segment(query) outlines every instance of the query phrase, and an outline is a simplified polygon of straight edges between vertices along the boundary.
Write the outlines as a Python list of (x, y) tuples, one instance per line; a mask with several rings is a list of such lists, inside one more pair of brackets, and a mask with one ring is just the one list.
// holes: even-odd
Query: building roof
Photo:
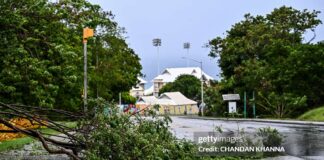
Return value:
[[(201, 71), (199, 67), (185, 67), (183, 68), (167, 68), (159, 75), (153, 79), (153, 81), (160, 80), (162, 80), (162, 82), (173, 82), (178, 76), (183, 75), (192, 75), (198, 78), (199, 80), (201, 77)], [(206, 72), (202, 72), (203, 76), (204, 79), (209, 80), (213, 80), (213, 78), (205, 73)]]
[(152, 95), (154, 90), (153, 85), (152, 86), (144, 91), (144, 95)]
[(177, 92), (167, 92), (163, 93), (163, 94), (159, 96), (158, 101), (159, 103), (169, 105), (183, 105), (196, 104), (198, 103), (194, 101), (190, 99), (189, 99), (182, 94), (183, 93)]
[(132, 91), (136, 92), (137, 91), (143, 91), (145, 88), (139, 86), (142, 84), (144, 85), (148, 82), (146, 81), (142, 78), (141, 77), (137, 77), (137, 78), (139, 82), (138, 84), (137, 82), (136, 86), (133, 86), (131, 90)]
[(153, 105), (157, 104), (162, 105), (194, 105), (198, 103), (194, 101), (189, 99), (179, 92), (166, 92), (157, 98), (154, 96), (144, 96), (139, 99), (136, 104), (140, 104)]
[(224, 101), (241, 100), (240, 99), (240, 95), (238, 94), (223, 94), (222, 97)]
[(142, 78), (141, 77), (137, 77), (138, 81), (139, 79), (139, 84), (144, 84), (148, 82), (146, 81)]
[(157, 103), (158, 99), (154, 96), (143, 96), (138, 100), (137, 104), (148, 104), (153, 105)]

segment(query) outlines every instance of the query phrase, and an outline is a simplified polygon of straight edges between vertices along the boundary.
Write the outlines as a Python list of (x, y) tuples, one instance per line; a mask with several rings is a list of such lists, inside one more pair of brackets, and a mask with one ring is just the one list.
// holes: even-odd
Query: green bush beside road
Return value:
[(317, 108), (316, 108), (305, 113), (298, 117), (300, 118), (297, 119), (301, 120), (305, 120), (318, 121), (324, 121), (324, 106), (321, 107)]

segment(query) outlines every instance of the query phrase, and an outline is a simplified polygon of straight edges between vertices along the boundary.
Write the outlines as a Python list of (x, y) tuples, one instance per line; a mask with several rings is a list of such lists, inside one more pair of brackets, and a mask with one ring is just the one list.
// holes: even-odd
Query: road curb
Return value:
[(247, 118), (249, 119), (237, 118), (223, 118), (207, 117), (189, 116), (176, 116), (180, 118), (195, 119), (212, 120), (229, 121), (234, 121), (251, 122), (269, 123), (290, 124), (303, 125), (311, 125), (320, 126), (324, 126), (324, 122), (305, 121), (291, 120), (281, 120), (263, 119), (255, 119)]

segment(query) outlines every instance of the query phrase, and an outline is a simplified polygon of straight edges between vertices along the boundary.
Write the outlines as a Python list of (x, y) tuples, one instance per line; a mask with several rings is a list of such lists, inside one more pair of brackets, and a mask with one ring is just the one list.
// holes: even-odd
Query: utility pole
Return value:
[(186, 59), (191, 60), (195, 62), (200, 63), (201, 77), (200, 76), (201, 84), (201, 101), (202, 101), (200, 105), (201, 111), (202, 109), (201, 113), (202, 111), (202, 116), (204, 116), (204, 109), (205, 105), (204, 100), (204, 95), (203, 80), (203, 72), (202, 74), (203, 70), (201, 69), (203, 69), (202, 64), (204, 62), (200, 61), (197, 61), (197, 60), (186, 57), (181, 57), (184, 59)]
[(121, 105), (121, 91), (119, 94), (119, 105)]
[(253, 90), (253, 114), (254, 118), (256, 118), (256, 114), (255, 101), (255, 92)]
[(84, 98), (83, 96), (84, 100), (84, 106), (83, 110), (85, 114), (87, 111), (87, 40), (88, 38), (93, 37), (93, 29), (91, 29), (87, 27), (83, 29), (83, 40), (84, 50), (83, 48), (84, 52)]
[(204, 97), (203, 84), (203, 80), (202, 65), (202, 61), (198, 62), (200, 63), (201, 75), (201, 97), (202, 101), (201, 105), (202, 109), (202, 116), (204, 116), (204, 106), (205, 108)]
[[(98, 63), (99, 65), (99, 61), (98, 52), (96, 52), (96, 71), (98, 75), (98, 68), (99, 70), (98, 66), (99, 67)], [(99, 86), (98, 88), (98, 81), (96, 84), (96, 95), (98, 99), (99, 97), (99, 88), (98, 90)], [(96, 45), (97, 47), (97, 44)]]
[(246, 102), (247, 104), (246, 97), (246, 92), (244, 92), (244, 111), (243, 115), (244, 113), (244, 118), (246, 118), (246, 113), (247, 115), (246, 110)]

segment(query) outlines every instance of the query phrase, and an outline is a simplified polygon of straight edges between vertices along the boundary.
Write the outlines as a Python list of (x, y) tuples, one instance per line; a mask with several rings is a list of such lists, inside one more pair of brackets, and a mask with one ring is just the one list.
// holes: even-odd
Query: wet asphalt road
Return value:
[(324, 159), (324, 125), (296, 124), (277, 123), (265, 122), (241, 121), (211, 120), (213, 119), (196, 119), (192, 118), (178, 117), (172, 117), (171, 131), (176, 135), (176, 137), (181, 139), (184, 138), (190, 140), (194, 140), (194, 132), (211, 132), (215, 131), (215, 128), (222, 128), (222, 131), (228, 131), (237, 133), (238, 130), (244, 130), (244, 132), (255, 132), (260, 128), (269, 127), (277, 129), (281, 134), (285, 135), (284, 142), (286, 146), (287, 156), (290, 158), (284, 157), (279, 159), (299, 159), (297, 158), (306, 159)]

